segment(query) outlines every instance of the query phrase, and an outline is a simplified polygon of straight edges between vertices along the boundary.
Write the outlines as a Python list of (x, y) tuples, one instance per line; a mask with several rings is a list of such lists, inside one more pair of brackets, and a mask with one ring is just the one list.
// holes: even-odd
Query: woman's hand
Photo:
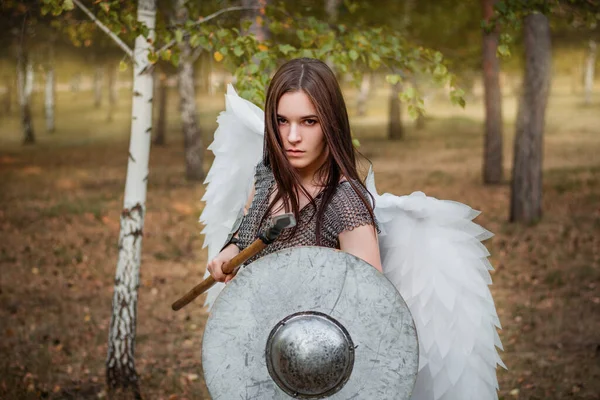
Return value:
[(240, 249), (234, 244), (231, 244), (226, 247), (212, 260), (207, 264), (207, 268), (211, 276), (217, 281), (226, 283), (232, 279), (236, 274), (224, 274), (222, 270), (223, 265), (231, 260), (235, 256), (240, 253)]

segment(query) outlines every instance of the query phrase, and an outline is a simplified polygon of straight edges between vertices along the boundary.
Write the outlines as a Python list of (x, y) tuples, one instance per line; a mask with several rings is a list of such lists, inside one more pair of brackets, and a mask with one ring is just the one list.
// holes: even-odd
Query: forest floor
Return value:
[[(361, 151), (373, 161), (379, 191), (402, 195), (419, 189), (432, 196), (460, 201), (484, 212), (475, 220), (497, 235), (486, 242), (494, 266), (492, 291), (503, 327), (500, 333), (505, 350), (501, 355), (509, 370), (498, 370), (501, 399), (600, 399), (600, 127), (600, 102), (584, 109), (575, 96), (554, 91), (549, 107), (544, 156), (543, 219), (530, 227), (508, 223), (510, 183), (488, 187), (481, 185), (482, 136), (481, 107), (476, 104), (464, 110), (435, 107), (424, 130), (407, 129), (404, 142), (385, 141), (385, 100), (373, 104), (367, 117), (353, 119), (354, 133), (361, 141)], [(5, 119), (0, 136), (0, 335), (0, 399), (96, 399), (105, 397), (104, 370), (126, 165), (129, 105), (124, 102), (114, 123), (104, 123), (105, 111), (92, 110), (90, 104), (70, 98), (58, 104), (58, 132), (50, 136), (38, 128), (39, 145), (27, 147), (18, 146), (18, 116)], [(186, 182), (183, 176), (183, 153), (176, 120), (169, 123), (168, 146), (152, 148), (138, 309), (136, 365), (145, 399), (209, 399), (202, 376), (200, 352), (202, 335), (207, 316), (199, 300), (175, 314), (169, 305), (201, 279), (206, 261), (198, 219), (202, 206), (203, 185)], [(207, 141), (215, 127), (214, 117), (222, 105), (205, 100), (202, 120)], [(507, 117), (505, 140), (505, 176), (510, 176), (514, 125)], [(507, 99), (505, 114), (514, 116), (514, 99)], [(176, 103), (172, 101), (170, 115), (176, 114)], [(34, 124), (42, 126), (41, 117)]]

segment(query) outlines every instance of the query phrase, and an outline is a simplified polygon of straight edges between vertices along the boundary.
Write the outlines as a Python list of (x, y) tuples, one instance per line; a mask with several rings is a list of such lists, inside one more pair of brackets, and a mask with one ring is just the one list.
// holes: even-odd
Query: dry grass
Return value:
[[(509, 184), (486, 188), (480, 184), (482, 138), (480, 105), (476, 103), (463, 111), (435, 103), (426, 130), (417, 132), (409, 127), (406, 141), (393, 144), (382, 139), (385, 131), (385, 92), (380, 92), (372, 99), (368, 117), (354, 119), (355, 135), (361, 139), (363, 152), (373, 160), (379, 190), (402, 195), (418, 189), (436, 197), (458, 200), (484, 211), (478, 221), (497, 235), (488, 243), (496, 269), (492, 288), (504, 330), (500, 333), (506, 348), (503, 357), (510, 370), (498, 372), (504, 399), (597, 399), (600, 392), (600, 171), (599, 98), (592, 108), (582, 108), (576, 96), (556, 90), (550, 104), (545, 148), (544, 219), (531, 227), (508, 224)], [(0, 144), (5, 150), (0, 153), (0, 326), (0, 397), (7, 399), (90, 399), (105, 396), (103, 384), (107, 334), (126, 161), (129, 105), (123, 100), (115, 123), (104, 123), (105, 109), (92, 111), (90, 96), (61, 94), (58, 113), (58, 132), (51, 136), (38, 129), (39, 146), (20, 148), (16, 115), (3, 121)], [(171, 117), (168, 147), (152, 149), (139, 306), (136, 359), (146, 399), (208, 399), (202, 376), (200, 361), (201, 334), (207, 317), (198, 302), (175, 314), (169, 304), (200, 278), (206, 261), (197, 221), (203, 188), (183, 180), (183, 153), (176, 120)], [(207, 139), (215, 127), (214, 118), (223, 101), (203, 98), (200, 105)], [(515, 100), (506, 98), (506, 177), (510, 167)], [(176, 115), (177, 103), (171, 98), (169, 116)], [(352, 105), (353, 93), (348, 94), (348, 103)], [(42, 128), (41, 116), (34, 123)]]

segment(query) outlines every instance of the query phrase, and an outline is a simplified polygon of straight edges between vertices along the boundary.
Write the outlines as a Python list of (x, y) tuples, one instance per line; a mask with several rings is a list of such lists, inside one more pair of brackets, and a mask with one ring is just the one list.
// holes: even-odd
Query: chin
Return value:
[(292, 167), (299, 170), (304, 169), (311, 165), (311, 161), (309, 160), (295, 159), (288, 159)]

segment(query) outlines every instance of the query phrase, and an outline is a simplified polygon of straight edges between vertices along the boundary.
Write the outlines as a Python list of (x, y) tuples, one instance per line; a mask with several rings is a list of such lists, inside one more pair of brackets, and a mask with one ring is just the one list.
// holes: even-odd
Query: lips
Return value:
[(299, 150), (291, 149), (287, 149), (289, 150), (286, 150), (287, 154), (291, 156), (300, 156), (304, 154), (306, 152)]

